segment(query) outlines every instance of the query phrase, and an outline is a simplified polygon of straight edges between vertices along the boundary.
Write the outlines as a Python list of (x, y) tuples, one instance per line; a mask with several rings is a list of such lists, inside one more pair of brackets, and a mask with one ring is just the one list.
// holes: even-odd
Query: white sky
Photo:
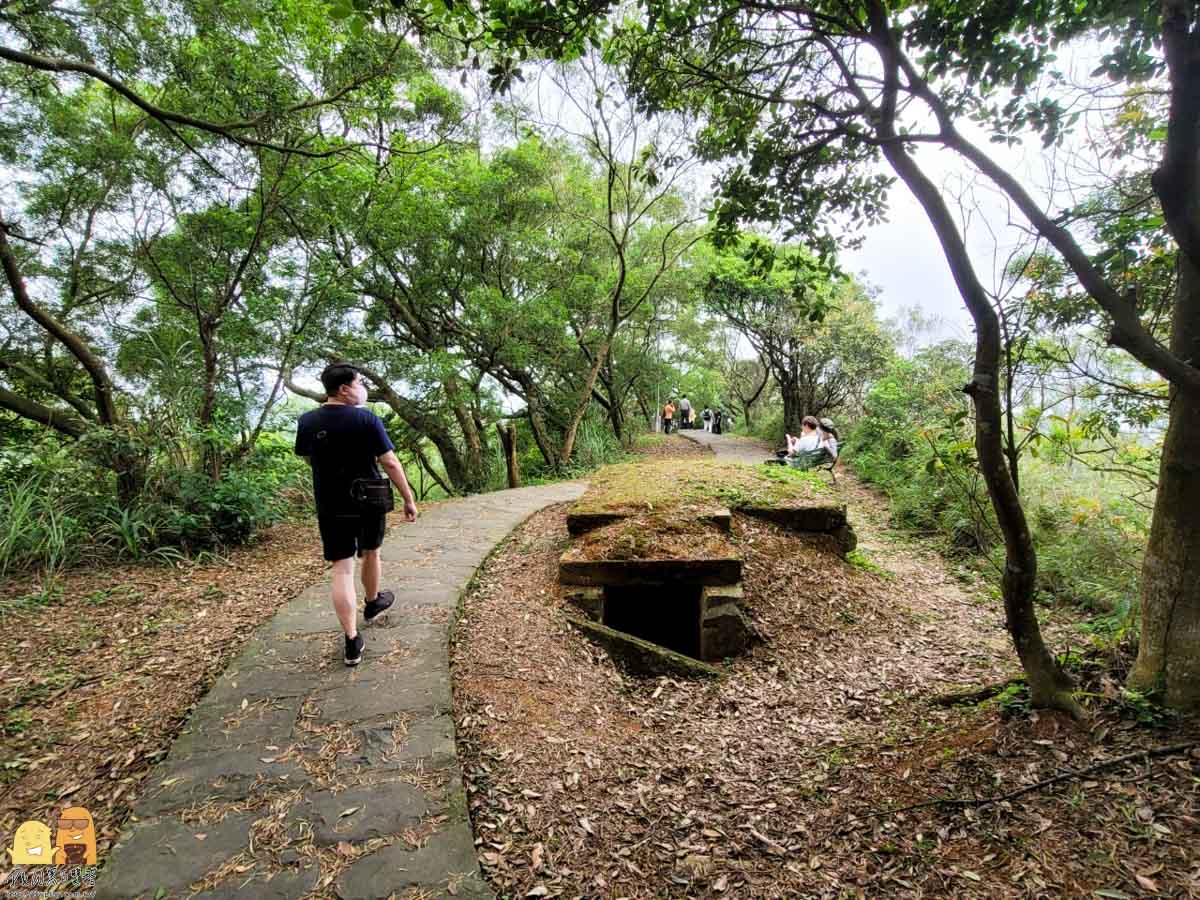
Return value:
[[(866, 239), (859, 249), (841, 254), (842, 267), (880, 289), (878, 301), (885, 317), (915, 305), (945, 321), (939, 337), (969, 338), (973, 334), (971, 320), (958, 293), (938, 240), (921, 207), (901, 181), (890, 192), (888, 220), (864, 231)], [(960, 119), (956, 124), (961, 133), (1017, 177), (1047, 211), (1057, 211), (1078, 201), (1120, 162), (1096, 152), (1091, 143), (1103, 131), (1106, 115), (1089, 108), (1059, 148), (1044, 149), (1035, 135), (1016, 148), (990, 143), (987, 135), (970, 120)], [(986, 289), (1001, 290), (1000, 274), (1010, 253), (1019, 248), (1027, 250), (1032, 246), (1022, 227), (1010, 226), (1010, 217), (1025, 222), (987, 181), (979, 177), (951, 151), (923, 145), (916, 150), (917, 159), (935, 183), (940, 186), (952, 210), (958, 208), (958, 195), (964, 195), (964, 206), (974, 207), (964, 233), (978, 274)], [(1060, 49), (1060, 65), (1068, 84), (1100, 87), (1091, 75), (1103, 51), (1097, 44), (1085, 43)], [(1117, 93), (1105, 91), (1092, 96), (1091, 102), (1113, 109)], [(1086, 235), (1076, 234), (1076, 240), (1086, 241)], [(1069, 96), (1058, 93), (1069, 104)]]

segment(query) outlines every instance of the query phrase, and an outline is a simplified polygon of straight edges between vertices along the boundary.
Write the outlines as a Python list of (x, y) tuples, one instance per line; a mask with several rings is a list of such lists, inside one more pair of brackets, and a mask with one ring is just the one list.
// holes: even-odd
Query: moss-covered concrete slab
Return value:
[(742, 507), (741, 511), (750, 516), (778, 524), (790, 530), (804, 532), (830, 532), (847, 524), (845, 504), (814, 505), (782, 503), (777, 505), (751, 504)]
[[(575, 537), (625, 519), (642, 515), (650, 510), (627, 508), (619, 510), (597, 511), (572, 511), (568, 513), (567, 524), (569, 533)], [(730, 532), (732, 516), (729, 508), (713, 508), (702, 506), (674, 507), (677, 511), (691, 519), (703, 524), (710, 525), (725, 533)]]
[(742, 560), (737, 557), (683, 559), (675, 558), (659, 558), (624, 560), (570, 558), (572, 551), (568, 550), (560, 560), (559, 579), (562, 584), (584, 586), (624, 586), (685, 583), (696, 585), (727, 585), (736, 583), (741, 580)]
[(570, 624), (605, 647), (613, 658), (629, 672), (639, 675), (673, 675), (687, 677), (719, 677), (723, 674), (719, 669), (687, 656), (586, 619), (567, 616)]
[(604, 467), (592, 476), (588, 490), (570, 509), (567, 523), (572, 535), (585, 534), (618, 521), (653, 517), (660, 522), (694, 522), (728, 531), (731, 510), (750, 513), (802, 531), (829, 531), (846, 524), (845, 505), (838, 490), (815, 473), (770, 465), (751, 466), (702, 458), (693, 460), (677, 459), (620, 464)]

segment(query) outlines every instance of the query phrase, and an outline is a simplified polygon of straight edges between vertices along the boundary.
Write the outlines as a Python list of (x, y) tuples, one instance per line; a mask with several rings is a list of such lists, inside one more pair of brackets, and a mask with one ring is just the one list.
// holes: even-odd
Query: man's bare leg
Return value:
[(333, 606), (345, 635), (352, 639), (357, 635), (357, 612), (354, 579), (354, 561), (353, 556), (333, 562)]
[(381, 577), (381, 563), (379, 550), (362, 550), (360, 575), (365, 592), (365, 600), (369, 602), (377, 596)]

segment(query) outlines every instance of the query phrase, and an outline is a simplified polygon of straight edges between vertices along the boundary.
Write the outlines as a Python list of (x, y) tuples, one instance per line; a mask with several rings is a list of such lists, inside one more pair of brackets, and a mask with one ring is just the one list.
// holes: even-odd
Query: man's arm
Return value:
[(393, 451), (389, 450), (377, 458), (378, 462), (389, 478), (400, 492), (404, 502), (405, 519), (410, 522), (415, 521), (417, 516), (417, 508), (415, 498), (408, 481), (403, 467)]

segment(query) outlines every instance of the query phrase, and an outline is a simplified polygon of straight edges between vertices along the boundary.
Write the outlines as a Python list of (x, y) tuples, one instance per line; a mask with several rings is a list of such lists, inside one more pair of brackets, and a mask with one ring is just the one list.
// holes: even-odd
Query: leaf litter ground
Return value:
[(119, 834), (153, 764), (166, 754), (192, 709), (240, 650), (244, 639), (325, 572), (315, 522), (283, 523), (265, 531), (255, 543), (230, 551), (226, 557), (206, 564), (101, 566), (62, 573), (48, 603), (35, 603), (27, 598), (46, 595), (36, 576), (12, 577), (0, 584), (0, 625), (5, 636), (0, 653), (0, 835), (10, 836), (22, 820), (48, 821), (66, 806), (84, 806), (96, 822), (100, 860)]
[[(952, 564), (887, 527), (886, 502), (848, 477), (842, 478), (862, 551), (848, 564), (824, 544), (736, 515), (732, 537), (745, 559), (746, 602), (765, 642), (727, 666), (728, 676), (716, 683), (626, 677), (597, 648), (567, 626), (556, 574), (558, 556), (570, 545), (563, 504), (535, 515), (490, 558), (465, 602), (454, 644), (455, 712), (472, 817), (485, 874), (500, 896), (639, 897), (1051, 897), (1200, 896), (1200, 754), (1194, 750), (1106, 769), (1004, 802), (974, 807), (927, 807), (890, 814), (886, 811), (939, 798), (989, 798), (1132, 751), (1200, 737), (1196, 723), (1141, 724), (1119, 697), (1120, 657), (1085, 669), (1094, 717), (1086, 725), (1012, 704), (944, 707), (929, 701), (953, 689), (1017, 675), (998, 601), (979, 582), (962, 583)], [(1046, 613), (1047, 631), (1057, 649), (1086, 647), (1076, 614), (1060, 609)]]

